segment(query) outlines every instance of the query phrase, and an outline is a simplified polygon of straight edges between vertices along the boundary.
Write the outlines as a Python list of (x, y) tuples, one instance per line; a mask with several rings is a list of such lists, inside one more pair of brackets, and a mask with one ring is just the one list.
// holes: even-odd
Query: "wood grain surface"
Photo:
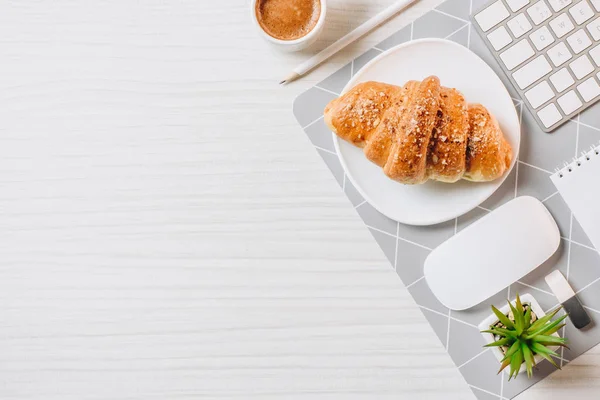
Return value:
[[(292, 116), (291, 107), (294, 97), (391, 33), (438, 4), (440, 0), (423, 0), (297, 83), (281, 88), (276, 83), (295, 65), (390, 4), (392, 0), (331, 0), (325, 33), (316, 45), (303, 53), (281, 54), (255, 34), (246, 0), (200, 0), (0, 1), (0, 396), (1, 400), (172, 399), (469, 399), (473, 396), (420, 312)], [(600, 350), (596, 349), (526, 393), (520, 399), (595, 399), (600, 391)]]

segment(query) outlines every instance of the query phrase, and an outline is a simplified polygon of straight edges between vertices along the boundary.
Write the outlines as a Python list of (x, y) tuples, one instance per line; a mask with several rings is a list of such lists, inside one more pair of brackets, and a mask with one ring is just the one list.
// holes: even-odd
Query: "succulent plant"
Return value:
[(565, 325), (563, 321), (568, 315), (564, 315), (556, 320), (552, 320), (562, 307), (556, 309), (544, 317), (537, 319), (532, 317), (531, 306), (527, 304), (523, 305), (517, 293), (515, 307), (509, 302), (511, 313), (506, 315), (492, 305), (492, 309), (500, 323), (490, 326), (489, 330), (481, 331), (493, 335), (498, 340), (484, 347), (500, 347), (504, 354), (498, 374), (510, 365), (509, 380), (517, 376), (524, 363), (530, 378), (536, 363), (534, 357), (538, 354), (560, 370), (560, 368), (552, 357), (558, 357), (557, 353), (548, 347), (566, 346), (567, 339), (553, 335)]

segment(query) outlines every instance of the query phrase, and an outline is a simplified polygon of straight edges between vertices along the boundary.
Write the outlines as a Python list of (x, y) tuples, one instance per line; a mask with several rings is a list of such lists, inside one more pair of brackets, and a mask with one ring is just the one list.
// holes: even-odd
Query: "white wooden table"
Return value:
[[(441, 1), (425, 0), (297, 83), (284, 88), (275, 83), (300, 61), (382, 9), (393, 0), (329, 0), (329, 15), (324, 39), (304, 54), (279, 54), (255, 35), (246, 0), (211, 1), (205, 0), (1, 1), (0, 6), (0, 399), (192, 399), (209, 398), (262, 399), (267, 398), (330, 399), (467, 399), (473, 396), (421, 314), (293, 118), (290, 107), (295, 96), (377, 42)], [(594, 350), (523, 395), (521, 399), (595, 399), (600, 389), (600, 349)]]

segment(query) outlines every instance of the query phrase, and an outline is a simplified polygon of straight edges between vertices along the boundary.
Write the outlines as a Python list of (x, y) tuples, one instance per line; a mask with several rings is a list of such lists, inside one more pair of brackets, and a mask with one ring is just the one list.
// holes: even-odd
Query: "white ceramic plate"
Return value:
[(437, 75), (444, 86), (457, 88), (464, 94), (468, 102), (483, 104), (496, 117), (505, 136), (513, 148), (513, 160), (510, 168), (501, 179), (485, 183), (476, 183), (461, 181), (452, 184), (430, 181), (420, 185), (403, 185), (388, 178), (380, 167), (368, 161), (360, 149), (340, 139), (334, 134), (335, 147), (347, 176), (364, 198), (377, 210), (392, 219), (409, 225), (430, 225), (450, 220), (477, 207), (498, 189), (516, 162), (520, 141), (520, 123), (513, 101), (504, 85), (490, 67), (469, 49), (448, 40), (436, 39), (421, 39), (397, 46), (379, 55), (358, 71), (344, 88), (345, 92), (359, 83), (373, 80), (402, 86), (407, 80), (421, 80), (430, 75)]

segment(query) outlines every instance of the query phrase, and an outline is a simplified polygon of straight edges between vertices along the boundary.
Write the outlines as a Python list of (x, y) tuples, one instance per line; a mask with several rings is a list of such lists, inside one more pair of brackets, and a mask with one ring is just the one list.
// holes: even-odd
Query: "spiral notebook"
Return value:
[(600, 202), (600, 188), (597, 183), (600, 177), (600, 145), (597, 145), (588, 151), (583, 153), (579, 158), (575, 158), (570, 164), (567, 164), (550, 177), (561, 195), (586, 233), (596, 249), (600, 249), (600, 209), (598, 205)]

